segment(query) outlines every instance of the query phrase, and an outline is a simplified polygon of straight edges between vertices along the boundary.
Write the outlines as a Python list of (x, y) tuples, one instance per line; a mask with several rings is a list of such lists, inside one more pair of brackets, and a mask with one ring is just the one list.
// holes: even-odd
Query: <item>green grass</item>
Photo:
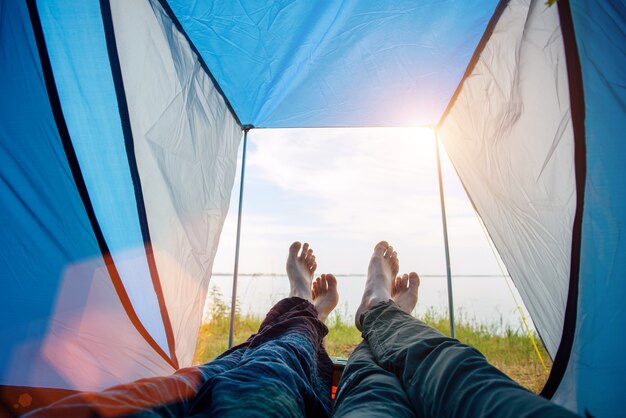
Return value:
[[(491, 363), (522, 385), (536, 393), (540, 392), (548, 376), (536, 354), (529, 336), (509, 328), (499, 332), (496, 326), (486, 326), (461, 316), (455, 323), (456, 338), (462, 342), (473, 346), (483, 353)], [(194, 360), (195, 364), (205, 363), (212, 360), (227, 349), (228, 340), (230, 308), (223, 301), (219, 291), (212, 287), (209, 296), (212, 308), (208, 315), (210, 319), (201, 326)], [(330, 356), (348, 357), (356, 345), (361, 342), (361, 335), (344, 309), (338, 308), (333, 313), (327, 322), (330, 331), (324, 343)], [(234, 343), (238, 344), (244, 341), (252, 334), (256, 332), (263, 318), (251, 315), (245, 315), (236, 311)], [(449, 336), (449, 323), (448, 318), (432, 309), (419, 318)], [(534, 337), (543, 358), (549, 370), (551, 363), (546, 351), (535, 333)]]

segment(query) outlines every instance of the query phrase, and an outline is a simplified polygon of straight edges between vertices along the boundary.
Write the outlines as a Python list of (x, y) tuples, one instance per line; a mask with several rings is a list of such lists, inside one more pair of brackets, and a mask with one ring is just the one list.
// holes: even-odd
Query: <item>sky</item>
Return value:
[[(365, 274), (374, 243), (384, 239), (391, 243), (399, 253), (400, 271), (415, 271), (424, 275), (446, 275), (434, 135), (430, 128), (340, 128), (336, 129), (258, 129), (249, 132), (244, 185), (243, 208), (239, 269), (240, 273), (283, 273), (288, 246), (294, 241), (309, 242), (314, 250), (318, 264), (318, 273), (351, 274)], [(502, 271), (458, 178), (442, 147), (441, 149), (452, 275), (500, 275)], [(242, 148), (240, 146), (238, 170), (232, 193), (229, 214), (225, 222), (212, 273), (233, 273)]]

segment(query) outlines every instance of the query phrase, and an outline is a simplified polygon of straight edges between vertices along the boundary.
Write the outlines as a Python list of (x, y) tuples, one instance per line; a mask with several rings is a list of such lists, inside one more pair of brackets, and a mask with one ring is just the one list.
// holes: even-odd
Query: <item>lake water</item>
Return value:
[[(520, 313), (515, 303), (514, 298), (522, 305), (521, 298), (509, 279), (499, 276), (454, 276), (453, 281), (453, 291), (455, 318), (468, 320), (475, 323), (491, 326), (499, 332), (503, 332), (507, 327), (523, 332)], [(239, 275), (237, 296), (241, 312), (263, 316), (278, 301), (289, 295), (289, 285), (286, 275)], [(446, 276), (421, 276), (418, 305), (414, 314), (419, 316), (429, 310), (447, 315), (448, 305)], [(366, 279), (365, 275), (337, 275), (340, 299), (338, 307), (343, 315), (352, 318), (360, 302)], [(221, 293), (223, 301), (230, 305), (232, 286), (232, 275), (214, 274), (211, 280), (210, 288), (214, 287)], [(528, 320), (529, 326), (534, 329), (527, 311), (522, 307)], [(205, 320), (210, 304), (209, 297), (205, 309)], [(506, 285), (508, 280), (510, 288)]]

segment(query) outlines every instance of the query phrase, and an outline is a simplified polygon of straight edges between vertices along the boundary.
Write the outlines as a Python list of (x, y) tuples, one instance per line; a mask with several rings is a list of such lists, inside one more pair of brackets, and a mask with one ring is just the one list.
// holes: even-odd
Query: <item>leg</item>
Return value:
[[(563, 408), (533, 394), (520, 386), (494, 367), (476, 350), (444, 335), (408, 314), (416, 303), (419, 280), (414, 272), (408, 276), (407, 287), (403, 287), (403, 278), (392, 280), (392, 276), (384, 277), (386, 270), (375, 267), (374, 274), (368, 276), (366, 287), (370, 296), (364, 297), (357, 323), (369, 345), (376, 361), (383, 368), (394, 373), (405, 389), (412, 407), (417, 416), (469, 416), (564, 417), (577, 416)], [(371, 262), (392, 265), (386, 258), (382, 258), (375, 252)], [(414, 289), (415, 301), (412, 305), (406, 302), (413, 299), (411, 284), (416, 284)], [(395, 294), (391, 300), (394, 285)]]
[[(413, 412), (401, 383), (394, 374), (380, 367), (376, 362), (368, 343), (364, 341), (354, 350), (349, 359), (339, 384), (335, 407), (335, 416), (352, 416), (356, 417), (367, 416), (387, 416), (414, 417)], [(381, 243), (375, 248), (376, 262), (369, 265), (368, 276), (377, 275), (381, 272), (387, 277), (397, 274), (398, 270), (397, 254), (385, 243)], [(363, 296), (364, 300), (377, 297), (376, 288), (368, 286)], [(362, 312), (358, 312), (357, 317), (361, 315)]]
[(332, 363), (323, 346), (323, 339), (328, 331), (323, 321), (337, 304), (338, 298), (336, 280), (333, 275), (323, 275), (312, 282), (313, 274), (316, 266), (315, 259), (307, 244), (294, 243), (290, 248), (287, 264), (287, 270), (291, 287), (291, 297), (280, 301), (268, 314), (258, 332), (245, 343), (246, 349), (237, 367), (217, 376), (206, 397), (210, 402), (199, 401), (191, 413), (201, 413), (207, 416), (302, 416), (329, 416), (331, 411), (330, 402)]
[(339, 384), (334, 411), (334, 417), (353, 417), (358, 418), (366, 416), (371, 416), (415, 417), (414, 413), (404, 390), (400, 382), (393, 373), (382, 368), (376, 363), (368, 343), (364, 341), (351, 354)]
[(198, 404), (192, 412), (201, 412), (208, 416), (301, 416), (309, 412), (316, 416), (330, 416), (330, 385), (332, 369), (332, 363), (321, 342), (328, 331), (324, 324), (317, 319), (317, 312), (310, 302), (298, 297), (292, 297), (281, 301), (272, 310), (282, 310), (282, 314), (261, 326), (260, 330), (245, 343), (247, 347), (238, 366), (216, 377), (206, 398), (211, 401), (203, 405)]
[(336, 306), (338, 298), (335, 278), (331, 275), (323, 275), (314, 282), (315, 296), (311, 292), (313, 274), (316, 266), (312, 252), (305, 243), (301, 255), (297, 254), (301, 245), (295, 242), (290, 249), (287, 267), (293, 297), (281, 301), (271, 309), (257, 333), (208, 364), (183, 369), (170, 376), (145, 379), (111, 388), (101, 392), (81, 393), (61, 400), (45, 408), (33, 411), (31, 416), (44, 417), (120, 416), (163, 417), (187, 416), (215, 411), (207, 416), (266, 416), (267, 411), (284, 415), (290, 412), (299, 415), (307, 411), (315, 411), (317, 416), (330, 415), (330, 388), (332, 364), (322, 345), (322, 340), (328, 331), (322, 321)]

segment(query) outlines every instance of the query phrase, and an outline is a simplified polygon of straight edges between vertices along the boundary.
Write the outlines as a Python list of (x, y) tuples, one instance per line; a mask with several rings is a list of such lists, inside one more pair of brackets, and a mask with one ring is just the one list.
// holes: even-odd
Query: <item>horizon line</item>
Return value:
[[(505, 277), (510, 278), (510, 275), (494, 274), (452, 274), (452, 277)], [(286, 276), (288, 275), (285, 273), (238, 273), (238, 276), (246, 276), (250, 277), (261, 276), (269, 276), (273, 277)], [(340, 277), (356, 276), (359, 277), (365, 277), (368, 275), (365, 273), (337, 273), (333, 276)], [(436, 277), (445, 278), (448, 276), (445, 274), (420, 274), (419, 277)], [(217, 273), (212, 273), (212, 276), (227, 277), (232, 277), (235, 273), (227, 273), (219, 272)]]

